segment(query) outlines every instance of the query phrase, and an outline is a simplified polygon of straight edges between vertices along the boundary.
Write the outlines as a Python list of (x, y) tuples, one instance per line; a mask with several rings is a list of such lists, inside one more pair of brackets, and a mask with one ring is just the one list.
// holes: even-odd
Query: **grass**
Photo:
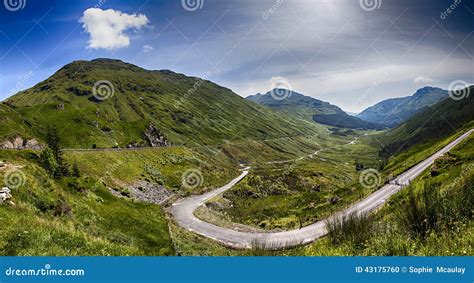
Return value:
[[(173, 145), (197, 146), (222, 144), (224, 140), (239, 138), (264, 139), (310, 133), (319, 133), (322, 129), (315, 124), (307, 123), (302, 124), (296, 119), (277, 113), (239, 96), (228, 89), (208, 81), (168, 71), (149, 71), (118, 60), (98, 59), (90, 61), (75, 61), (63, 67), (48, 79), (7, 99), (0, 109), (9, 116), (0, 120), (0, 141), (10, 136), (30, 134), (44, 140), (47, 128), (55, 128), (59, 130), (64, 148), (90, 148), (94, 146), (108, 148), (115, 146), (124, 147), (132, 143), (145, 144), (144, 131), (150, 124), (154, 124)], [(108, 80), (113, 86), (113, 95), (101, 102), (94, 99), (93, 92), (94, 84), (100, 80)], [(6, 126), (8, 131), (2, 130)]]
[[(218, 155), (212, 156), (202, 154), (197, 150), (192, 150), (181, 147), (170, 147), (166, 148), (148, 149), (132, 151), (111, 151), (89, 152), (67, 152), (66, 159), (70, 162), (77, 162), (80, 169), (86, 175), (102, 179), (110, 185), (119, 186), (139, 180), (147, 180), (153, 182), (159, 181), (168, 189), (182, 196), (199, 193), (203, 192), (222, 184), (223, 180), (227, 180), (238, 174), (237, 168), (236, 164)], [(202, 173), (202, 184), (193, 188), (188, 188), (183, 186), (183, 174), (190, 169), (197, 170)]]
[[(467, 215), (467, 211), (473, 212), (472, 200), (463, 194), (467, 193), (472, 197), (474, 178), (474, 137), (470, 137), (453, 149), (450, 153), (457, 157), (457, 162), (449, 163), (439, 167), (438, 175), (432, 176), (430, 170), (426, 171), (402, 191), (394, 196), (382, 207), (372, 215), (355, 218), (348, 218), (336, 225), (333, 234), (318, 240), (309, 245), (278, 251), (268, 250), (256, 243), (251, 250), (239, 251), (228, 249), (217, 243), (204, 237), (196, 235), (172, 224), (173, 237), (182, 255), (213, 255), (282, 256), (343, 256), (352, 255), (383, 256), (435, 256), (474, 255), (474, 223), (471, 216)], [(434, 184), (444, 200), (452, 207), (458, 207), (450, 213), (441, 212), (444, 220), (440, 222), (439, 228), (431, 229), (426, 233), (413, 233), (404, 217), (400, 214), (408, 213), (411, 193), (421, 197), (425, 189), (432, 190)], [(424, 207), (430, 203), (417, 196), (415, 200), (419, 207)], [(441, 141), (437, 148), (453, 138), (449, 138), (445, 141)], [(458, 215), (463, 217), (452, 217)]]
[(326, 221), (326, 227), (328, 232), (328, 236), (330, 240), (333, 245), (337, 245), (347, 241), (347, 242), (351, 242), (357, 247), (364, 246), (370, 237), (373, 228), (374, 222), (372, 218), (374, 216), (367, 214), (352, 213), (344, 216), (329, 218)]
[[(347, 219), (332, 226), (329, 237), (306, 247), (303, 255), (365, 255), (406, 256), (414, 255), (431, 256), (456, 255), (474, 255), (474, 249), (473, 195), (474, 189), (474, 137), (471, 136), (451, 151), (451, 155), (457, 157), (448, 161), (436, 160), (445, 166), (438, 166), (437, 176), (432, 176), (431, 171), (427, 170), (408, 187), (394, 196), (377, 212), (372, 216), (370, 223), (366, 223), (366, 219)], [(354, 245), (353, 232), (361, 228), (364, 240), (357, 239), (356, 243), (365, 243), (361, 246)], [(372, 227), (367, 230), (363, 227)]]
[[(464, 129), (446, 138), (438, 139), (434, 139), (429, 141), (425, 143), (416, 145), (407, 150), (406, 150), (395, 156), (390, 157), (387, 163), (384, 168), (384, 172), (387, 176), (391, 174), (395, 176), (407, 170), (425, 159), (435, 153), (454, 140), (463, 134), (466, 130)], [(466, 127), (466, 129), (470, 129), (470, 127)]]
[(0, 159), (6, 161), (9, 170), (0, 170), (0, 177), (2, 181), (13, 166), (17, 166), (13, 170), (22, 172), (24, 184), (18, 188), (12, 189), (13, 203), (0, 205), (0, 217), (2, 224), (0, 228), (0, 255), (168, 255), (174, 255), (174, 250), (165, 215), (159, 206), (134, 202), (116, 198), (110, 194), (105, 186), (95, 178), (87, 176), (77, 178), (55, 179), (49, 176), (44, 169), (38, 166), (34, 152), (24, 151), (17, 152), (7, 151), (0, 151)]
[[(267, 230), (295, 229), (315, 222), (341, 209), (371, 192), (360, 185), (358, 180), (360, 172), (356, 171), (356, 163), (360, 163), (369, 168), (375, 167), (378, 162), (377, 155), (377, 150), (364, 135), (360, 135), (356, 144), (350, 144), (354, 136), (344, 137), (331, 135), (325, 138), (320, 137), (316, 146), (302, 146), (291, 141), (275, 142), (271, 144), (272, 148), (281, 148), (281, 150), (292, 150), (292, 145), (296, 148), (307, 148), (306, 152), (298, 152), (299, 156), (307, 156), (303, 159), (298, 159), (298, 155), (294, 156), (292, 160), (280, 163), (271, 163), (261, 162), (254, 166), (249, 176), (233, 188), (225, 193), (219, 204), (213, 206), (218, 208), (218, 213), (222, 214), (229, 221), (243, 224)], [(339, 199), (336, 203), (329, 203), (330, 198)], [(309, 156), (307, 155), (319, 151), (317, 155)], [(310, 143), (312, 139), (305, 141)]]

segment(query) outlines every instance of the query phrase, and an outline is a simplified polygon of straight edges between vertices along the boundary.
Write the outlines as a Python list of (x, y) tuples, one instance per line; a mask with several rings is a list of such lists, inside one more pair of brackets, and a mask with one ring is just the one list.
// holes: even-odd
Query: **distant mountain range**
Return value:
[[(359, 118), (349, 115), (340, 108), (327, 102), (322, 101), (293, 91), (281, 89), (275, 89), (264, 94), (259, 94), (248, 96), (246, 99), (250, 100), (274, 110), (295, 116), (310, 121), (337, 127), (368, 129), (380, 129), (382, 127), (375, 123), (365, 121)], [(275, 99), (272, 95), (272, 93), (285, 93), (285, 99)]]
[(424, 108), (435, 104), (447, 98), (448, 96), (448, 91), (439, 88), (429, 87), (420, 88), (414, 95), (410, 96), (398, 98), (394, 98), (381, 101), (373, 106), (366, 109), (356, 116), (357, 117), (366, 121), (371, 122), (390, 127), (394, 127), (409, 119), (415, 114)]

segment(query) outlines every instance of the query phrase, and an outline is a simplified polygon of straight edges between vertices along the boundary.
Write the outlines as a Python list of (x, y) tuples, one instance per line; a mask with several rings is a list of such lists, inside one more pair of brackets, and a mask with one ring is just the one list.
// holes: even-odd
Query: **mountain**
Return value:
[(65, 147), (78, 148), (125, 146), (144, 146), (168, 144), (207, 145), (238, 138), (265, 139), (311, 132), (316, 128), (309, 125), (298, 125), (298, 122), (247, 100), (227, 89), (209, 81), (172, 72), (167, 70), (151, 71), (118, 60), (104, 59), (97, 59), (90, 61), (75, 61), (63, 67), (48, 79), (7, 99), (0, 107), (0, 111), (9, 114), (0, 118), (0, 141), (26, 135), (44, 140), (48, 128), (57, 128)]
[(442, 101), (421, 111), (396, 128), (388, 132), (380, 140), (385, 144), (382, 155), (394, 155), (417, 144), (424, 143), (430, 140), (443, 138), (450, 135), (463, 128), (470, 128), (474, 127), (474, 91), (474, 85), (461, 92), (468, 94), (466, 98), (460, 100), (448, 99)]
[(381, 124), (391, 127), (394, 127), (405, 121), (424, 108), (430, 106), (443, 100), (448, 97), (448, 91), (439, 88), (429, 87), (425, 87), (418, 90), (414, 95), (406, 97), (388, 99), (380, 102), (358, 114), (357, 117), (370, 122)]
[[(356, 117), (349, 115), (340, 108), (327, 102), (322, 101), (296, 92), (282, 89), (275, 89), (264, 94), (259, 94), (248, 96), (246, 99), (250, 100), (267, 107), (284, 113), (293, 115), (306, 120), (323, 124), (339, 127), (352, 128), (375, 129), (381, 128), (377, 124), (365, 121)], [(284, 99), (274, 99), (271, 93), (278, 93), (278, 92), (287, 94)]]

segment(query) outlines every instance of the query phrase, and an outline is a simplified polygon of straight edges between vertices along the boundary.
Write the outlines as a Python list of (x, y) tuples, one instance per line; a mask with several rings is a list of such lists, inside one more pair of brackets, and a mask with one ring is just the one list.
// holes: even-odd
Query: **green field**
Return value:
[[(364, 255), (406, 256), (413, 255), (426, 256), (455, 255), (474, 255), (473, 195), (474, 189), (474, 137), (472, 136), (451, 151), (449, 157), (437, 159), (435, 176), (432, 176), (431, 170), (427, 170), (406, 188), (388, 201), (385, 205), (370, 216), (360, 228), (354, 229), (344, 226), (338, 237), (327, 236), (308, 245), (282, 251), (264, 251), (257, 247), (247, 251), (229, 250), (211, 240), (191, 233), (173, 224), (171, 229), (177, 251), (183, 255), (268, 255), (313, 256)], [(453, 138), (449, 138), (435, 145), (440, 147)], [(411, 216), (420, 214), (420, 218), (415, 218)], [(230, 221), (223, 224), (229, 225)], [(413, 207), (417, 209), (408, 209)]]
[(250, 175), (232, 189), (224, 193), (223, 197), (210, 202), (207, 206), (229, 221), (243, 224), (266, 230), (299, 228), (315, 222), (363, 197), (373, 190), (363, 188), (359, 183), (359, 177), (360, 171), (356, 171), (356, 164), (362, 164), (366, 168), (377, 168), (378, 161), (377, 150), (372, 143), (369, 137), (358, 133), (358, 139), (353, 145), (354, 136), (341, 137), (333, 135), (319, 141), (319, 148), (312, 152), (300, 152), (300, 158), (296, 157), (291, 160), (275, 160), (270, 163), (259, 163), (252, 167)]

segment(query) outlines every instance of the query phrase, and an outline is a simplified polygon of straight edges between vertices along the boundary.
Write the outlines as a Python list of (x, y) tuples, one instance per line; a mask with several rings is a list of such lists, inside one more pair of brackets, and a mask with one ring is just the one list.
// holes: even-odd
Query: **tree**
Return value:
[(61, 177), (69, 175), (69, 170), (67, 165), (63, 158), (62, 151), (60, 144), (60, 138), (58, 130), (55, 128), (50, 128), (47, 133), (46, 138), (47, 147), (42, 153), (42, 159), (46, 168), (53, 176), (57, 177)]
[(45, 168), (51, 175), (56, 176), (57, 173), (59, 169), (59, 166), (52, 150), (48, 147), (47, 147), (41, 152), (40, 156), (40, 160), (43, 165)]

